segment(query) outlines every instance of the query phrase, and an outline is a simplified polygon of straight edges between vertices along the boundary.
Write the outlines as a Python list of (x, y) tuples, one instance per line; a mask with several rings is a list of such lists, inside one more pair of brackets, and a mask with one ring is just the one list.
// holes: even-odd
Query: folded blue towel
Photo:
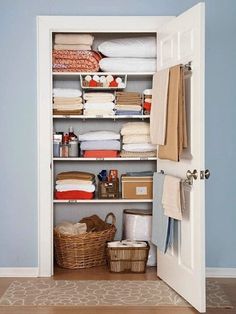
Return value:
[(128, 111), (124, 110), (126, 111), (122, 110), (116, 110), (115, 115), (142, 115), (142, 111), (134, 111), (130, 110)]
[(162, 253), (166, 253), (168, 246), (172, 245), (173, 237), (174, 220), (164, 215), (164, 210), (162, 205), (162, 201), (163, 187), (165, 175), (161, 173), (154, 173), (153, 180), (153, 203), (152, 226), (152, 241), (158, 248)]

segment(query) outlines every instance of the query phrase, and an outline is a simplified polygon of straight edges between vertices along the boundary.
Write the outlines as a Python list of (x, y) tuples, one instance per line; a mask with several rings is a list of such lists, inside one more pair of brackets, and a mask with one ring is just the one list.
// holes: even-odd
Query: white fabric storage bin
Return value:
[(152, 226), (152, 212), (153, 211), (149, 210), (124, 209), (123, 216), (124, 232), (123, 237), (124, 239), (148, 241), (150, 246), (150, 248), (147, 265), (150, 266), (155, 266), (157, 263), (157, 250), (156, 246), (152, 244), (151, 240)]

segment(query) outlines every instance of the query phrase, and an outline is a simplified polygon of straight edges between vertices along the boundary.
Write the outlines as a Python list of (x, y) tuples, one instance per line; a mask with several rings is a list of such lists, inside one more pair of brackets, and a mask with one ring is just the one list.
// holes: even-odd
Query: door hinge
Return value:
[(210, 175), (210, 170), (208, 169), (204, 170), (201, 170), (200, 173), (200, 178), (201, 180), (208, 179), (209, 179)]
[(50, 170), (52, 170), (52, 163), (50, 163)]

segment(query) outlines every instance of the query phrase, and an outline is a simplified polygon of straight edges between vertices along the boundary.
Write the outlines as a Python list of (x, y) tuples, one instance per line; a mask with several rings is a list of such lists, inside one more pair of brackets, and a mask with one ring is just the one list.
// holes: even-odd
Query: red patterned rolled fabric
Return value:
[(99, 71), (99, 62), (102, 58), (102, 57), (98, 52), (94, 51), (72, 50), (53, 50), (52, 56), (53, 70), (55, 72), (95, 72)]

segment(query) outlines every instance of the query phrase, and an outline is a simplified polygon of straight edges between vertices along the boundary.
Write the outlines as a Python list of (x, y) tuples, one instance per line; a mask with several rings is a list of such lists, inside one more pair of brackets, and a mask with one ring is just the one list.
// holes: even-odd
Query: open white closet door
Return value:
[(174, 242), (165, 255), (158, 251), (158, 276), (175, 290), (200, 312), (205, 312), (205, 209), (204, 180), (200, 180), (200, 170), (204, 170), (204, 8), (204, 4), (200, 3), (181, 15), (173, 19), (158, 30), (157, 35), (158, 54), (157, 65), (157, 70), (159, 70), (179, 64), (185, 64), (191, 61), (192, 74), (186, 91), (188, 100), (186, 104), (187, 110), (188, 134), (189, 150), (183, 154), (180, 162), (176, 162), (158, 159), (157, 164), (157, 171), (163, 170), (165, 174), (186, 178), (186, 174), (189, 169), (192, 173), (196, 168), (197, 172), (197, 179), (193, 181), (192, 187), (187, 200), (187, 208), (183, 214), (183, 220), (175, 224), (174, 233)]

